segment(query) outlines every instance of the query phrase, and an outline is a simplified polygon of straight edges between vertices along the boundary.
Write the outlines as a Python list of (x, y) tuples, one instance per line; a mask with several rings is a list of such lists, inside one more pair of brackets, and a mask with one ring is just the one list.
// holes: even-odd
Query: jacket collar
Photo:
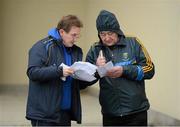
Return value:
[(52, 28), (48, 31), (48, 35), (52, 37), (53, 39), (57, 40), (61, 40), (62, 39), (57, 28)]

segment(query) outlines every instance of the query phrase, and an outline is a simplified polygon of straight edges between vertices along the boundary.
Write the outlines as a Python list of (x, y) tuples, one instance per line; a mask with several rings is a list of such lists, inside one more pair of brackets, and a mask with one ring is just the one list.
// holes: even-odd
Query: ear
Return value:
[(63, 35), (65, 31), (62, 29), (59, 30), (60, 35)]

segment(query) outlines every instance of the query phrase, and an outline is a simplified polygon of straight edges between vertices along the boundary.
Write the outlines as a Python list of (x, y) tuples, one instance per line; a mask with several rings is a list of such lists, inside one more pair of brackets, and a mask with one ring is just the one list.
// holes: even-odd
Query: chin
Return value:
[(65, 47), (71, 47), (75, 44), (65, 44)]
[(69, 45), (67, 46), (70, 47), (71, 47), (75, 44), (71, 44)]
[(113, 46), (115, 44), (105, 44), (108, 46)]

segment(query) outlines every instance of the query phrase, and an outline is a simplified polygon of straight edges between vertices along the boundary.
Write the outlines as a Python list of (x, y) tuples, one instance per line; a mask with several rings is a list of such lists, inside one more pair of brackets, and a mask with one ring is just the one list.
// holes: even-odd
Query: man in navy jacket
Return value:
[[(44, 38), (33, 45), (29, 52), (29, 56), (27, 74), (29, 78), (29, 90), (27, 103), (26, 118), (31, 121), (32, 126), (71, 126), (71, 120), (77, 121), (77, 123), (81, 123), (81, 113), (80, 90), (81, 88), (80, 81), (73, 79), (69, 76), (75, 72), (73, 70), (61, 67), (60, 64), (63, 63), (70, 66), (75, 62), (82, 60), (82, 49), (74, 44), (80, 36), (80, 31), (83, 26), (81, 21), (76, 16), (72, 15), (68, 15), (63, 17), (59, 22), (56, 28), (51, 29), (48, 33), (48, 37)], [(67, 79), (64, 81), (62, 77)]]

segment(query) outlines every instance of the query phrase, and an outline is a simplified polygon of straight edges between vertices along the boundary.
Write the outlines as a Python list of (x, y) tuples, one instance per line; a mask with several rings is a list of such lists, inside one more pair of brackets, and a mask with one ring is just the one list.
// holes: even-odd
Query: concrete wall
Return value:
[[(47, 35), (47, 31), (52, 27), (56, 27), (59, 20), (63, 15), (72, 14), (76, 14), (79, 18), (83, 20), (85, 15), (83, 9), (84, 11), (84, 2), (81, 0), (76, 0), (76, 2), (73, 0), (30, 0), (1, 0), (2, 12), (3, 14), (1, 23), (2, 27), (0, 35), (2, 35), (1, 41), (2, 43), (1, 48), (3, 56), (1, 70), (2, 74), (1, 75), (1, 79), (0, 84), (27, 84), (26, 70), (27, 66), (27, 57), (29, 48), (37, 41), (43, 38)], [(85, 45), (81, 44), (78, 44), (82, 47)], [(84, 36), (80, 40), (81, 41), (83, 40)]]
[[(0, 57), (1, 61), (2, 61), (3, 57), (3, 56), (2, 52), (3, 54), (2, 50), (2, 46), (3, 42), (1, 40), (0, 42), (0, 46), (1, 44), (0, 49)], [(2, 19), (3, 12), (2, 14), (3, 11), (2, 10), (2, 4), (0, 2), (0, 19)], [(2, 20), (0, 20), (0, 29), (2, 29)], [(0, 75), (0, 81), (2, 81), (1, 78), (2, 80), (1, 76), (2, 78), (3, 72), (1, 72)], [(2, 38), (2, 32), (0, 32), (0, 38)], [(0, 70), (2, 66), (2, 62), (1, 62), (0, 63)]]
[[(0, 0), (0, 29), (1, 27), (0, 35), (1, 39), (0, 44), (0, 56), (1, 60), (0, 65), (0, 84), (7, 84), (12, 85), (16, 84), (25, 85), (29, 84), (26, 76), (27, 58), (29, 48), (38, 40), (44, 37), (47, 33), (48, 29), (55, 26), (62, 15), (71, 14), (75, 14), (79, 16), (84, 23), (84, 28), (82, 32), (82, 37), (78, 43), (83, 49), (85, 54), (89, 47), (94, 41), (98, 40), (95, 25), (95, 21), (98, 14), (101, 9), (106, 9), (115, 13), (125, 34), (132, 35), (139, 37), (149, 52), (156, 67), (156, 75), (152, 80), (145, 82), (147, 83), (146, 87), (147, 94), (151, 104), (151, 108), (169, 115), (178, 119), (180, 119), (180, 100), (179, 102), (180, 94), (179, 90), (180, 78), (180, 70), (179, 66), (180, 62), (180, 43), (179, 45), (180, 39), (179, 35), (180, 33), (180, 0), (174, 0), (130, 0), (79, 0)], [(93, 87), (98, 87), (97, 85)]]
[[(180, 84), (180, 77), (179, 79), (180, 75), (180, 66), (179, 68), (180, 62), (180, 42), (179, 44), (180, 40), (180, 36), (178, 36), (177, 47), (178, 47), (178, 51), (177, 55), (175, 55), (178, 60), (177, 70), (178, 74), (177, 73), (178, 80), (177, 84), (179, 84)], [(180, 107), (180, 103), (179, 98), (180, 98), (180, 94), (179, 89), (180, 91), (180, 85), (178, 85), (177, 90), (178, 88), (177, 104), (178, 102), (177, 106)], [(178, 21), (177, 19), (178, 23), (177, 28), (178, 28), (178, 32), (176, 33), (180, 34), (180, 16), (178, 16)], [(179, 108), (178, 113), (180, 116), (180, 110)], [(179, 8), (180, 7), (180, 3), (178, 3)], [(180, 8), (178, 12), (180, 13)]]

